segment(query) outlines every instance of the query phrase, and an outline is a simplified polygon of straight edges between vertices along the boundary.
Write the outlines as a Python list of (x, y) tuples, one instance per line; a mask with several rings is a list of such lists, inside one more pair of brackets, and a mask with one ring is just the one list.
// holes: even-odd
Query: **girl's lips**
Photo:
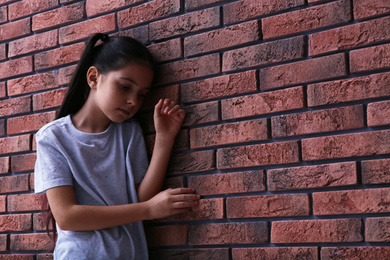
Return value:
[(130, 115), (130, 112), (127, 111), (123, 109), (119, 108), (119, 112), (120, 111), (125, 115), (127, 116)]

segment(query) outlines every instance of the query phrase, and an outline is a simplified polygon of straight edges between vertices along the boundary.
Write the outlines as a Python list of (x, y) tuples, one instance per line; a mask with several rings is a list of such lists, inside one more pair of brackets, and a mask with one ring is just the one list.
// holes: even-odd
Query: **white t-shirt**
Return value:
[[(67, 185), (72, 185), (76, 196), (77, 203), (81, 205), (95, 205), (99, 206), (120, 205), (138, 202), (137, 195), (135, 189), (135, 184), (140, 183), (148, 167), (148, 160), (141, 128), (135, 120), (119, 124), (111, 123), (105, 132), (94, 134), (82, 132), (75, 128), (69, 115), (50, 123), (41, 128), (36, 135), (37, 147), (37, 159), (35, 167), (35, 193), (42, 193), (50, 188)], [(58, 228), (58, 237), (54, 254), (54, 259), (148, 259), (148, 252), (142, 222), (138, 222), (101, 230), (81, 232), (77, 231), (64, 231)]]

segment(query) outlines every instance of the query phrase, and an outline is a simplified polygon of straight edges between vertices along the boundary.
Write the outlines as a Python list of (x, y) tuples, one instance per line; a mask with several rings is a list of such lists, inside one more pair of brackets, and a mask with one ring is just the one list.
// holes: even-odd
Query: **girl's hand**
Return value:
[(185, 111), (178, 105), (174, 102), (169, 99), (160, 99), (158, 103), (156, 104), (154, 112), (154, 121), (156, 132), (156, 136), (159, 135), (164, 138), (173, 140), (179, 131), (184, 119), (185, 115)]
[(195, 194), (195, 189), (187, 188), (178, 188), (174, 189), (168, 189), (159, 193), (149, 200), (147, 201), (149, 210), (150, 219), (156, 219), (161, 218), (188, 211), (191, 207), (199, 204), (200, 195)]

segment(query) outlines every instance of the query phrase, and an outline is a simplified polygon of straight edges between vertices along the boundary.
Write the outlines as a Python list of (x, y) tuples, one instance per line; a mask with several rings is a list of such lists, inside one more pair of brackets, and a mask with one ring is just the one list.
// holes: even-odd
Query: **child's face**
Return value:
[(100, 75), (97, 81), (95, 92), (95, 102), (106, 117), (111, 121), (119, 123), (124, 121), (134, 116), (141, 106), (145, 96), (150, 90), (153, 77), (153, 73), (149, 66), (135, 63), (131, 63), (126, 66), (118, 70), (108, 72), (108, 73)]

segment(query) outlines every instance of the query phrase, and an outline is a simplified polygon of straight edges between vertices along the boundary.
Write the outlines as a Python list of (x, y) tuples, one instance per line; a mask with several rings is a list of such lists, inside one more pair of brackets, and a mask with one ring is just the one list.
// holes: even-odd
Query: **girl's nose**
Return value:
[(130, 95), (128, 95), (127, 100), (127, 104), (136, 105), (137, 101), (137, 98), (132, 94)]

